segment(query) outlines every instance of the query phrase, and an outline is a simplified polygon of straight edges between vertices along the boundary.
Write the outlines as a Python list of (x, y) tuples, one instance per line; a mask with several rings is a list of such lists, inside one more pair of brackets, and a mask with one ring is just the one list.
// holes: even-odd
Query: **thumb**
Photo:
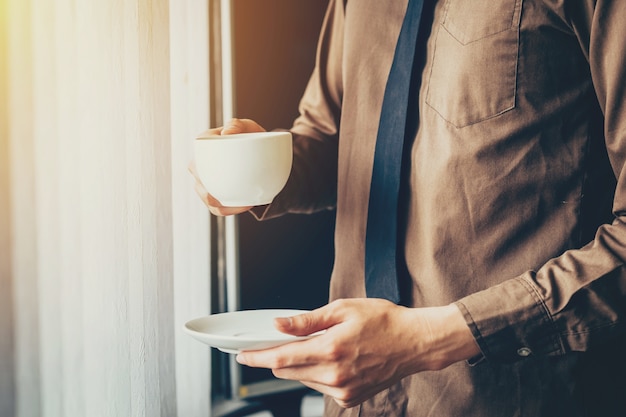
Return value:
[(305, 336), (320, 331), (325, 330), (334, 325), (337, 324), (337, 320), (333, 320), (330, 314), (328, 314), (326, 308), (322, 307), (313, 311), (289, 317), (279, 317), (274, 320), (275, 327), (281, 332), (297, 336)]
[(221, 130), (221, 135), (228, 135), (241, 133), (258, 132), (262, 132), (266, 130), (253, 120), (247, 119), (243, 119), (233, 118), (226, 123)]

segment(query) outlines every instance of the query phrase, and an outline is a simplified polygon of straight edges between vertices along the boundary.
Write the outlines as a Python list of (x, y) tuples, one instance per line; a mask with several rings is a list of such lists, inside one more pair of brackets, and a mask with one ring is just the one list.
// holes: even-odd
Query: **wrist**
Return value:
[(468, 360), (475, 357), (481, 353), (481, 352), (469, 328), (466, 323), (462, 313), (454, 303), (450, 305), (434, 308), (429, 323), (431, 335), (432, 358), (433, 370), (442, 369), (454, 363), (461, 361)]

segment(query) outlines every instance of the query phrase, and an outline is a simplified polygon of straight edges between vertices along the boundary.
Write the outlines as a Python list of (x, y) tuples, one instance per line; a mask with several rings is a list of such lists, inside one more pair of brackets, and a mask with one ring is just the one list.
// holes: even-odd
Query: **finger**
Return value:
[(225, 207), (220, 202), (207, 192), (202, 183), (197, 176), (195, 169), (195, 165), (193, 162), (188, 167), (189, 171), (193, 174), (196, 179), (195, 185), (194, 187), (197, 194), (201, 200), (209, 209), (211, 213), (217, 216), (226, 216), (243, 213), (251, 209), (253, 206), (233, 207)]
[(226, 123), (223, 127), (221, 131), (221, 135), (226, 135), (242, 133), (255, 132), (262, 132), (266, 130), (257, 123), (252, 120), (248, 119), (243, 119), (233, 118)]
[[(368, 393), (367, 395), (363, 395), (356, 390), (352, 389), (341, 388), (321, 383), (304, 380), (297, 380), (302, 384), (314, 390), (332, 398), (341, 408), (349, 408), (357, 406), (375, 393)], [(279, 376), (275, 374), (278, 378), (285, 379)]]
[(337, 399), (337, 398), (342, 396), (342, 393), (336, 388), (328, 386), (323, 384), (307, 381), (298, 381), (308, 387), (320, 393), (330, 397), (334, 399), (340, 406), (344, 408), (348, 408), (346, 404), (342, 401)]
[(323, 330), (325, 330), (341, 322), (341, 317), (337, 315), (337, 311), (335, 307), (335, 302), (307, 313), (297, 315), (290, 317), (282, 317), (274, 319), (274, 324), (277, 329), (282, 332), (298, 336), (305, 336)]
[(275, 369), (306, 366), (311, 365), (318, 365), (322, 362), (320, 357), (321, 351), (319, 343), (314, 340), (324, 336), (322, 335), (311, 339), (292, 342), (275, 347), (261, 350), (249, 351), (240, 352), (235, 358), (240, 364), (252, 367), (257, 367), (271, 369)]
[(192, 159), (189, 163), (188, 166), (188, 170), (193, 176), (197, 178), (197, 172), (196, 167), (195, 160)]
[(210, 208), (211, 206), (210, 196), (200, 181), (197, 180), (195, 183), (194, 188), (197, 194), (205, 205)]
[(196, 181), (195, 182), (194, 188), (196, 192), (200, 198), (205, 204), (209, 209), (217, 207), (221, 207), (221, 205), (218, 200), (217, 200), (208, 193), (198, 176), (196, 170), (195, 163), (191, 162), (188, 167), (188, 169), (194, 177)]
[(195, 185), (195, 190), (198, 195), (202, 201), (208, 208), (211, 213), (216, 216), (227, 216), (239, 214), (243, 213), (253, 208), (249, 206), (241, 207), (228, 207), (222, 206), (220, 202), (210, 195), (205, 189), (201, 182), (197, 181)]
[(205, 131), (196, 136), (198, 137), (205, 137), (210, 136), (221, 135), (223, 128), (224, 127), (219, 127), (215, 128), (212, 128)]
[(252, 207), (230, 207), (218, 206), (220, 207), (208, 206), (211, 213), (217, 216), (229, 216), (244, 213)]
[[(328, 365), (314, 364), (309, 365), (281, 368), (273, 368), (272, 371), (277, 378), (298, 381), (309, 384), (315, 384), (321, 389), (323, 387), (327, 387), (323, 389), (325, 393), (331, 393), (330, 389), (341, 389), (341, 387), (338, 383), (337, 375), (332, 366)], [(338, 392), (337, 391), (332, 394), (337, 396)]]
[(304, 385), (327, 396), (332, 398), (340, 407), (345, 408), (351, 408), (356, 406), (363, 402), (363, 400), (357, 399), (348, 399), (343, 391), (339, 389), (329, 386), (321, 384), (304, 381), (299, 381)]

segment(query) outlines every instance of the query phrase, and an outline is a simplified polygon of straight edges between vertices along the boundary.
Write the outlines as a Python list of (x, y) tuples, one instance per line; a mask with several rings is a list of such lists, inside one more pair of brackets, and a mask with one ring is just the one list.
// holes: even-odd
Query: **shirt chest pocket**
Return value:
[(459, 128), (480, 122), (499, 115), (514, 108), (515, 104), (517, 66), (519, 47), (519, 29), (522, 5), (522, 0), (446, 0), (440, 13), (439, 23), (436, 27), (434, 44), (430, 52), (431, 63), (427, 86), (426, 103), (446, 121)]

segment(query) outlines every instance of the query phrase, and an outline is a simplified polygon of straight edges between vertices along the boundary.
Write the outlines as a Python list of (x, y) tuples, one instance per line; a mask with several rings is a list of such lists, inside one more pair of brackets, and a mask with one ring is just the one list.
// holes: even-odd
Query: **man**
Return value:
[[(335, 263), (329, 305), (308, 314), (276, 322), (279, 330), (298, 335), (326, 329), (322, 337), (238, 356), (241, 364), (272, 368), (277, 377), (298, 380), (326, 395), (325, 416), (434, 416), (438, 417), (551, 416), (623, 416), (626, 411), (626, 270), (626, 179), (623, 174), (626, 155), (626, 22), (626, 2), (614, 0), (448, 0), (426, 1), (422, 12), (407, 121), (411, 136), (405, 145), (398, 223), (402, 263), (397, 277), (402, 294), (401, 305), (365, 296), (365, 262), (368, 204), (382, 102), (408, 0), (331, 0), (320, 38), (317, 62), (294, 125), (294, 168), (288, 184), (271, 205), (250, 210), (263, 219), (289, 212), (309, 212), (336, 206)], [(224, 134), (263, 129), (251, 120), (235, 120), (212, 132)], [(229, 216), (251, 208), (224, 208), (198, 185), (198, 192), (214, 214)]]

